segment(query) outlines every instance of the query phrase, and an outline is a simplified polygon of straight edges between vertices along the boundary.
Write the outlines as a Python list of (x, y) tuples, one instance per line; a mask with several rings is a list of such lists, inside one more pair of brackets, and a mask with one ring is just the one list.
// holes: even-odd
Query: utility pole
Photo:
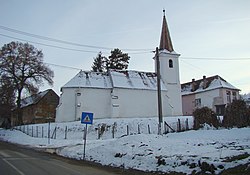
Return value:
[(159, 53), (158, 47), (156, 47), (156, 67), (157, 71), (156, 69), (157, 73), (156, 71), (157, 75), (157, 85), (158, 101), (158, 115), (159, 119), (158, 130), (158, 134), (161, 135), (162, 133), (162, 125), (163, 121), (162, 112), (162, 107), (161, 92), (161, 81), (160, 68)]

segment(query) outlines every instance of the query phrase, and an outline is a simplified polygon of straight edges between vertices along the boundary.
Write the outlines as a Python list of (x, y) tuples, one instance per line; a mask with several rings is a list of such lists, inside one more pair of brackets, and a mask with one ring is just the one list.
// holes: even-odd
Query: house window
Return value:
[(201, 98), (197, 98), (199, 99), (195, 99), (195, 107), (200, 107), (201, 105)]
[(173, 60), (171, 58), (169, 61), (169, 68), (173, 68)]
[(227, 103), (231, 103), (231, 92), (230, 91), (226, 91)]
[(237, 100), (237, 97), (236, 92), (232, 92), (232, 96), (233, 100)]

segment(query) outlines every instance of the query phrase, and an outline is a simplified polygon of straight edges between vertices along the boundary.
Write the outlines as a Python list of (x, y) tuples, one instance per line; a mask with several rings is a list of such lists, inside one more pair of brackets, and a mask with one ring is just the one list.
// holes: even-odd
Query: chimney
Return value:
[(203, 76), (203, 89), (207, 88), (207, 81), (206, 76)]
[(192, 79), (191, 87), (192, 87), (191, 91), (194, 92), (196, 90), (195, 87), (196, 86), (195, 79)]

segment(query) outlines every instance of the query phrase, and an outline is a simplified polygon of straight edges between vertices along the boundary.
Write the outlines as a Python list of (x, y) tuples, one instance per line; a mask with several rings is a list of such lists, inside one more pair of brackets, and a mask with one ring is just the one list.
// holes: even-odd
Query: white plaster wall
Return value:
[(111, 113), (110, 108), (111, 102), (110, 98), (111, 90), (109, 89), (104, 89), (84, 88), (63, 88), (62, 90), (62, 94), (60, 98), (60, 102), (57, 109), (56, 116), (56, 122), (72, 121), (79, 120), (80, 120), (82, 112), (93, 112), (94, 114), (94, 118), (109, 118), (111, 117)]
[(175, 116), (179, 115), (183, 115), (182, 109), (182, 105), (181, 90), (180, 84), (167, 84), (166, 86), (168, 90), (167, 94), (169, 99), (169, 104), (172, 105), (172, 115)]
[(78, 100), (77, 113), (77, 117), (81, 118), (82, 111), (83, 112), (90, 112), (94, 113), (94, 119), (101, 118), (111, 118), (111, 112), (110, 108), (111, 104), (111, 89), (101, 89), (87, 88), (83, 88), (85, 89), (81, 89), (81, 96), (78, 96)]
[[(183, 115), (182, 108), (181, 89), (179, 74), (179, 59), (178, 61), (179, 55), (177, 54), (171, 54), (163, 53), (163, 52), (159, 54), (160, 66), (161, 78), (163, 81), (168, 91), (167, 93), (168, 103), (168, 105), (172, 108), (170, 108), (172, 112), (171, 115)], [(169, 62), (170, 58), (173, 62), (173, 68), (170, 68), (169, 66)]]
[[(148, 90), (122, 89), (114, 88), (112, 95), (118, 97), (118, 98), (112, 100), (112, 105), (113, 117), (116, 118), (120, 118), (127, 117), (125, 118), (140, 117), (156, 117), (158, 116), (157, 97), (157, 91)], [(168, 105), (165, 104), (167, 104), (166, 91), (164, 92), (163, 90), (162, 94), (163, 116), (169, 116), (171, 111)]]
[(63, 88), (62, 91), (62, 95), (61, 93), (59, 104), (56, 110), (56, 117), (55, 121), (58, 122), (74, 121), (75, 119), (75, 89), (73, 88)]
[[(175, 83), (180, 84), (179, 71), (179, 66), (178, 55), (166, 54), (162, 53), (159, 55), (160, 67), (161, 77), (164, 83)], [(173, 62), (173, 68), (169, 68), (169, 62), (170, 58)]]
[(201, 98), (201, 107), (205, 107), (206, 106), (214, 110), (215, 112), (216, 110), (214, 105), (213, 107), (213, 103), (214, 97), (219, 97), (220, 95), (220, 90), (218, 89), (213, 89), (215, 90), (205, 91), (201, 93), (197, 93), (195, 96), (195, 99)]

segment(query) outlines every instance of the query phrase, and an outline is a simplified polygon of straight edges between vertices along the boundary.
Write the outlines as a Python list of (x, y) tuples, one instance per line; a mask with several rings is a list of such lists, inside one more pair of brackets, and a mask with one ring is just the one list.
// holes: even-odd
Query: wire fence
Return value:
[[(103, 139), (118, 138), (130, 135), (141, 134), (158, 134), (158, 122), (140, 123), (131, 123), (123, 124), (115, 122), (111, 124), (104, 123), (100, 123), (95, 125), (87, 125), (88, 135), (89, 139)], [(15, 126), (14, 129), (18, 130), (32, 137), (39, 138), (62, 139), (78, 139), (82, 137), (85, 129), (85, 125), (80, 124), (74, 125), (69, 125), (65, 124), (61, 125), (57, 123), (49, 123), (45, 124), (35, 124)], [(192, 121), (188, 118), (177, 119), (175, 122), (163, 122), (162, 134), (166, 134), (170, 133), (187, 131), (193, 129)]]

